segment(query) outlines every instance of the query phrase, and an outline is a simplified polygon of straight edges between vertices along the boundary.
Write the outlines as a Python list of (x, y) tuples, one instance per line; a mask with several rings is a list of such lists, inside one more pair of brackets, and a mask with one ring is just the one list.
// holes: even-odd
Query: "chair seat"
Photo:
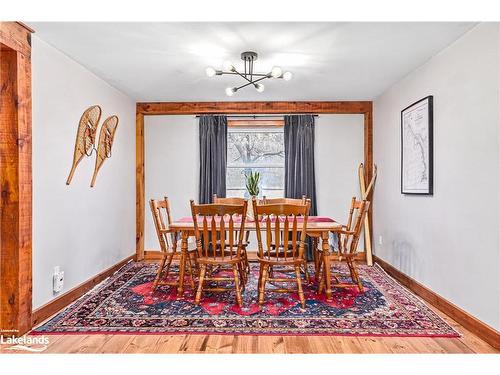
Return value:
[[(270, 250), (269, 252), (269, 256), (272, 257), (284, 258), (285, 254), (283, 247), (284, 246), (280, 246), (277, 252), (274, 248), (274, 250)], [(287, 258), (293, 258), (293, 251), (290, 244), (288, 251), (287, 249), (286, 254)], [(267, 257), (268, 252), (264, 250), (264, 253)], [(297, 250), (295, 255), (297, 256), (298, 254), (298, 250)]]
[(271, 259), (258, 257), (258, 262), (263, 263), (271, 265), (300, 265), (304, 263), (304, 259), (302, 258), (289, 258), (285, 259), (284, 257), (282, 258), (277, 258)]

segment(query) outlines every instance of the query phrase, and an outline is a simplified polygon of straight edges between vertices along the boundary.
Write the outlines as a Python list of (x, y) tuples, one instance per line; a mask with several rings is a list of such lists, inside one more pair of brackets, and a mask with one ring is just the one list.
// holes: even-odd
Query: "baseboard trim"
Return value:
[(111, 275), (128, 262), (136, 259), (136, 255), (134, 254), (122, 260), (116, 264), (68, 291), (33, 311), (32, 316), (32, 327), (34, 327), (45, 320), (64, 308), (80, 297), (99, 283)]
[(393, 266), (385, 261), (374, 255), (373, 258), (375, 263), (377, 263), (391, 276), (413, 292), (451, 318), (468, 330), (482, 339), (495, 348), (500, 350), (500, 332), (479, 320), (460, 308), (434, 292), (423, 285), (397, 269)]

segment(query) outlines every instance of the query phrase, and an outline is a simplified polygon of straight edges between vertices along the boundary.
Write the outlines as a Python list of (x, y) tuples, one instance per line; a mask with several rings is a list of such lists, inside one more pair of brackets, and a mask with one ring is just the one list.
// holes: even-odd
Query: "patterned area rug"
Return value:
[[(431, 310), (421, 300), (391, 278), (378, 266), (371, 267), (359, 265), (360, 274), (366, 291), (360, 294), (357, 289), (334, 289), (332, 302), (326, 301), (324, 295), (316, 295), (315, 284), (304, 285), (307, 304), (305, 309), (301, 308), (296, 294), (266, 292), (266, 303), (261, 309), (257, 302), (258, 264), (252, 264), (252, 272), (243, 295), (244, 303), (241, 309), (234, 303), (234, 292), (204, 294), (200, 306), (193, 305), (193, 292), (188, 289), (183, 299), (177, 299), (176, 288), (161, 285), (153, 294), (150, 289), (157, 270), (157, 264), (131, 262), (46, 323), (35, 329), (33, 333), (45, 334), (84, 333), (171, 334), (213, 334), (304, 335), (399, 336), (458, 337), (458, 333)], [(343, 264), (338, 264), (335, 271), (344, 274), (348, 273)], [(221, 275), (227, 271), (221, 270)]]

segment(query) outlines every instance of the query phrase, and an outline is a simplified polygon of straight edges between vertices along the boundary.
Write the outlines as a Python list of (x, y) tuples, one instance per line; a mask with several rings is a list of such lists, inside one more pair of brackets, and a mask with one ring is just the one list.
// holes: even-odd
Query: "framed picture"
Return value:
[(401, 111), (401, 194), (433, 195), (433, 96), (428, 96), (408, 106)]

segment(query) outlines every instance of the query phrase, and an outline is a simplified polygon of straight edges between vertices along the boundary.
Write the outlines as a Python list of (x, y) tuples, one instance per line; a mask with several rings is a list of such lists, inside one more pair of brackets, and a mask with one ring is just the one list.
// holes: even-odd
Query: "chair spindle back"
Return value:
[[(304, 204), (287, 204), (283, 203), (273, 204), (257, 204), (257, 200), (253, 198), (253, 208), (255, 217), (259, 257), (270, 260), (279, 259), (291, 260), (303, 257), (307, 226), (308, 215), (310, 207), (310, 200), (306, 200)], [(265, 230), (265, 240), (266, 248), (264, 249), (261, 230)]]
[(261, 204), (285, 204), (302, 205), (306, 204), (307, 197), (304, 194), (301, 199), (287, 198), (268, 198), (265, 196), (263, 196), (262, 200), (258, 201), (260, 205)]
[(227, 197), (221, 198), (223, 197), (218, 197), (216, 193), (213, 196), (213, 203), (216, 204), (225, 204), (238, 205), (242, 205), (246, 202), (246, 198), (234, 197)]
[(162, 200), (150, 199), (150, 206), (156, 231), (160, 246), (162, 252), (166, 252), (176, 251), (176, 232), (169, 231), (169, 227), (172, 222), (171, 209), (170, 203), (168, 198), (166, 197)]
[(365, 200), (361, 201), (357, 200), (353, 196), (351, 203), (348, 220), (346, 227), (348, 234), (344, 235), (341, 243), (339, 247), (341, 252), (347, 252), (352, 253), (356, 252), (359, 241), (362, 228), (364, 220), (369, 208), (370, 202)]
[(213, 258), (231, 259), (241, 256), (247, 206), (246, 200), (241, 204), (203, 204), (197, 205), (191, 199), (191, 208), (194, 225), (195, 234), (198, 254), (200, 257)]

